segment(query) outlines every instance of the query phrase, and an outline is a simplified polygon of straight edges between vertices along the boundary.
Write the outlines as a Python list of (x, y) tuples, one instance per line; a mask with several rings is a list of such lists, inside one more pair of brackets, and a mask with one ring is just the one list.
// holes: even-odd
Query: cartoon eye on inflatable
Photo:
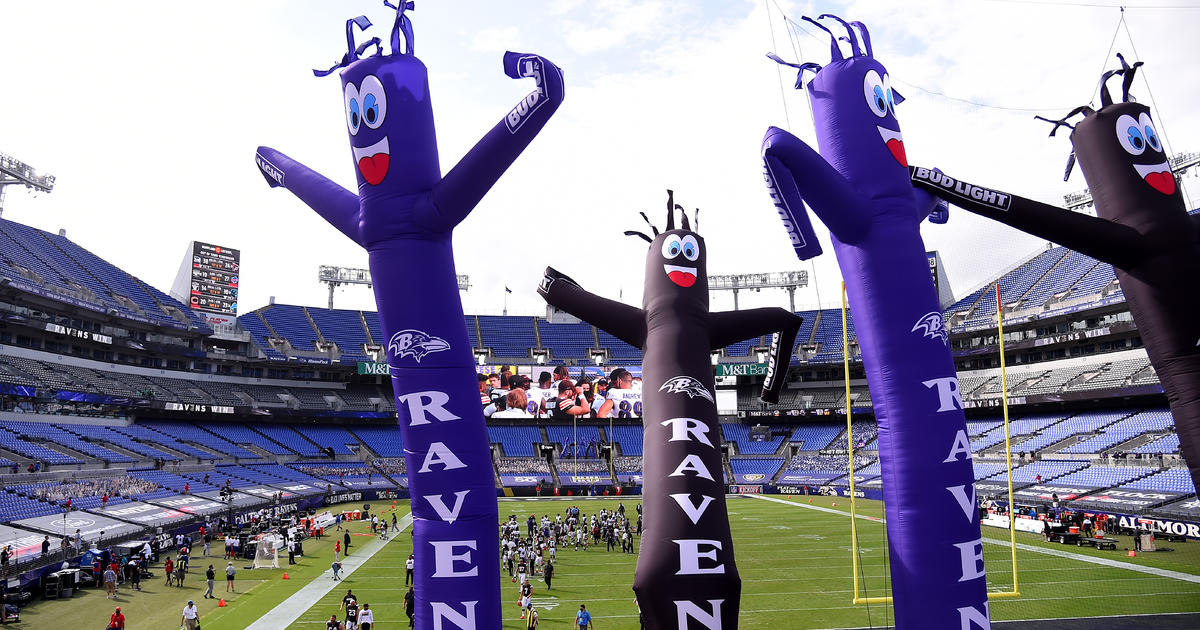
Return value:
[(1148, 113), (1144, 112), (1139, 115), (1138, 123), (1142, 129), (1146, 143), (1152, 151), (1162, 151), (1162, 146), (1152, 120)]
[[(1117, 137), (1123, 149), (1128, 153), (1135, 156), (1140, 155), (1145, 151), (1147, 144), (1142, 125), (1130, 115), (1126, 114), (1119, 117), (1116, 124), (1116, 129)], [(1157, 137), (1155, 137), (1155, 143), (1157, 143)]]
[(352, 135), (356, 135), (362, 122), (362, 111), (361, 100), (358, 88), (350, 82), (345, 87), (345, 106), (348, 129)]
[(888, 96), (889, 92), (878, 72), (874, 70), (869, 70), (866, 74), (864, 80), (864, 95), (868, 105), (872, 112), (878, 117), (883, 118), (887, 116), (889, 109), (889, 100)]
[(699, 247), (695, 236), (688, 235), (682, 238), (682, 244), (683, 254), (686, 259), (690, 261), (694, 261), (698, 259), (699, 255)]
[(895, 98), (890, 81), (890, 77), (887, 73), (882, 76), (884, 90), (887, 96), (888, 110), (894, 118), (896, 115), (896, 105)]
[(384, 121), (387, 111), (387, 101), (385, 92), (381, 82), (375, 75), (369, 75), (363, 79), (359, 90), (362, 100), (362, 120), (370, 129), (377, 129)]
[(681, 239), (675, 235), (669, 235), (662, 245), (662, 254), (665, 259), (672, 259), (678, 257), (683, 250), (683, 245)]

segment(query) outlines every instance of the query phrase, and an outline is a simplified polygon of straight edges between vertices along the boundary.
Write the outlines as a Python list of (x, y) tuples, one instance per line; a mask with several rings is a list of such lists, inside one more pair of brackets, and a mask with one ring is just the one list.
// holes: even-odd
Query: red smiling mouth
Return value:
[(693, 286), (697, 279), (695, 267), (686, 267), (670, 265), (664, 265), (664, 268), (670, 280), (677, 285), (686, 288)]
[(897, 162), (901, 165), (907, 168), (908, 165), (902, 137), (899, 131), (895, 131), (881, 126), (876, 126), (887, 147)]
[(388, 140), (385, 136), (382, 140), (368, 147), (352, 147), (357, 166), (365, 181), (371, 185), (378, 185), (385, 177), (388, 171), (390, 163), (390, 157)]
[(1174, 176), (1167, 161), (1158, 164), (1148, 165), (1135, 164), (1134, 167), (1137, 172), (1144, 180), (1148, 184), (1156, 190), (1161, 193), (1169, 196), (1174, 194), (1176, 190), (1176, 184)]

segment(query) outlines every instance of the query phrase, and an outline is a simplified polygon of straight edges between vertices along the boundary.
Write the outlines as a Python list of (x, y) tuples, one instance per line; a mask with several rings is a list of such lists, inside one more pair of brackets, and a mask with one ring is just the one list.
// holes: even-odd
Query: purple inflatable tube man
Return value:
[[(509, 52), (504, 55), (504, 72), (512, 78), (532, 78), (536, 86), (443, 177), (440, 171), (426, 67), (413, 55), (411, 23), (405, 13), (413, 4), (400, 0), (391, 36), (391, 54), (384, 54), (377, 37), (355, 47), (353, 31), (371, 26), (364, 16), (347, 22), (348, 53), (326, 75), (339, 67), (347, 126), (358, 183), (357, 195), (276, 150), (260, 146), (255, 160), (270, 186), (287, 188), (337, 229), (368, 251), (376, 301), (384, 334), (410, 481), (415, 551), (416, 628), (500, 629), (503, 621), (498, 580), (498, 514), (488, 436), (478, 399), (474, 359), (458, 294), (451, 233), (545, 125), (564, 99), (562, 71), (542, 56)], [(359, 57), (374, 45), (375, 55)]]
[[(853, 53), (844, 59), (832, 32), (831, 64), (800, 64), (797, 87), (806, 87), (812, 105), (820, 154), (786, 131), (771, 127), (763, 141), (766, 181), (799, 258), (807, 259), (822, 253), (802, 204), (807, 203), (828, 228), (846, 285), (877, 420), (896, 627), (901, 630), (966, 630), (990, 627), (982, 544), (969, 439), (953, 360), (919, 230), (925, 217), (942, 223), (946, 217), (931, 195), (913, 188), (894, 106), (903, 100), (892, 88), (887, 70), (874, 58), (866, 26), (823, 14), (846, 29)], [(802, 85), (805, 71), (816, 72), (807, 86)], [(805, 20), (829, 32), (821, 23), (806, 16)]]

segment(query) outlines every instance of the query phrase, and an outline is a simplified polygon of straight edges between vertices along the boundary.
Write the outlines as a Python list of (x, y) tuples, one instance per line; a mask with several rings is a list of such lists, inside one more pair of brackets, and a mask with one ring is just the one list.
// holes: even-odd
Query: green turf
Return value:
[[(219, 555), (208, 558), (193, 556), (184, 588), (166, 587), (161, 563), (150, 568), (159, 577), (143, 582), (142, 591), (136, 592), (129, 588), (120, 587), (117, 601), (106, 600), (103, 589), (84, 589), (68, 600), (37, 601), (21, 611), (21, 624), (6, 627), (37, 629), (104, 629), (115, 606), (120, 605), (126, 617), (128, 630), (178, 628), (182, 611), (188, 599), (194, 600), (200, 613), (202, 627), (206, 630), (240, 630), (329, 568), (335, 538), (327, 537), (321, 540), (308, 540), (303, 544), (307, 557), (298, 559), (296, 566), (287, 566), (285, 557), (280, 557), (281, 569), (252, 571), (243, 569), (250, 561), (234, 561), (238, 571), (235, 594), (225, 593), (224, 569), (226, 561)], [(225, 598), (228, 605), (222, 608), (217, 606), (218, 600), (201, 599), (205, 589), (204, 570), (212, 563), (217, 573), (213, 594)], [(349, 524), (351, 532), (362, 533), (369, 529), (365, 523)], [(397, 514), (402, 516), (408, 512), (407, 502), (398, 502)], [(216, 553), (220, 546), (214, 542), (211, 549)], [(288, 580), (280, 579), (285, 571), (290, 575)], [(362, 507), (358, 504), (344, 506), (348, 509)], [(162, 560), (175, 554), (167, 553), (162, 556)], [(359, 535), (355, 540), (371, 540)]]
[[(749, 498), (730, 498), (729, 506), (739, 569), (743, 580), (741, 629), (882, 626), (891, 620), (886, 606), (851, 606), (849, 519), (845, 516)], [(1020, 550), (1018, 556), (1022, 598), (993, 600), (990, 605), (994, 620), (1117, 615), (1162, 612), (1200, 612), (1200, 584)], [(594, 549), (585, 552), (559, 551), (553, 591), (547, 592), (540, 581), (535, 582), (534, 600), (547, 627), (568, 627), (580, 602), (587, 604), (601, 630), (637, 629), (631, 586), (636, 556)], [(186, 594), (156, 583), (132, 597), (123, 592), (121, 603), (131, 614), (130, 628), (174, 628), (186, 598), (197, 599), (205, 630), (236, 630), (244, 627), (328, 568), (331, 542), (308, 541), (305, 545), (310, 557), (288, 571), (293, 579), (283, 582), (274, 571), (266, 582), (238, 581), (249, 590), (229, 599), (230, 606), (221, 610), (199, 597), (203, 588), (194, 571)], [(291, 629), (318, 630), (338, 606), (348, 587), (375, 610), (381, 628), (406, 627), (402, 606), (404, 562), (412, 547), (409, 535), (399, 535), (345, 581), (301, 615)], [(1200, 542), (1166, 543), (1177, 551), (1126, 557), (1130, 539), (1119, 537), (1117, 552), (1043, 543), (1038, 535), (1018, 533), (1018, 543), (1200, 575)], [(26, 609), (26, 628), (102, 627), (109, 608), (101, 593), (92, 591), (69, 602), (40, 602)], [(883, 524), (859, 520), (863, 596), (886, 595)], [(991, 544), (984, 546), (991, 591), (1003, 591), (1011, 588), (1011, 564), (1007, 548)], [(570, 501), (504, 501), (500, 503), (501, 516), (559, 513)], [(505, 575), (501, 581), (505, 628), (520, 628), (516, 586)], [(618, 504), (615, 499), (574, 501), (588, 514)], [(848, 511), (846, 500), (812, 496), (813, 505)], [(866, 500), (859, 504), (860, 515), (881, 516), (881, 503)], [(984, 537), (1007, 542), (1007, 530), (984, 528)], [(791, 497), (786, 500), (807, 505), (809, 497)], [(633, 510), (636, 499), (624, 499), (627, 510)], [(398, 515), (407, 514), (407, 504), (399, 504)]]

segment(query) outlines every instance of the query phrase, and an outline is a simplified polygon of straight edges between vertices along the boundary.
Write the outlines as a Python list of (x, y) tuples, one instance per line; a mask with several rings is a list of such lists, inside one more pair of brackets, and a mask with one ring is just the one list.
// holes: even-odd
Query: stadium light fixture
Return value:
[(5, 196), (7, 187), (11, 185), (22, 185), (37, 192), (51, 192), (55, 184), (55, 176), (47, 174), (40, 174), (32, 167), (10, 156), (0, 153), (0, 215), (2, 215)]
[(809, 279), (807, 270), (796, 271), (719, 275), (709, 275), (709, 290), (729, 290), (733, 292), (735, 310), (738, 310), (738, 299), (739, 291), (745, 289), (752, 289), (759, 291), (764, 288), (783, 288), (788, 291), (791, 311), (795, 312), (795, 290), (808, 286)]
[[(366, 285), (369, 289), (372, 285), (370, 269), (340, 267), (336, 266), (320, 265), (318, 271), (318, 281), (328, 285), (328, 308), (332, 311), (334, 303), (334, 289), (341, 285)], [(460, 274), (456, 276), (458, 289), (463, 292), (471, 287), (468, 275)]]

